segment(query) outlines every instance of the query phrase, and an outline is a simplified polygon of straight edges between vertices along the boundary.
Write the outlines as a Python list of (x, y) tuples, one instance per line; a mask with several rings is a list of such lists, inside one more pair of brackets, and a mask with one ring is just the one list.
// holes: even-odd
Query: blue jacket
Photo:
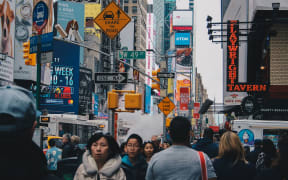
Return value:
[(196, 144), (192, 145), (192, 148), (198, 151), (201, 151), (205, 153), (210, 157), (208, 158), (213, 158), (217, 156), (218, 154), (218, 144), (214, 143), (213, 142), (211, 139), (205, 138), (203, 138), (199, 140), (198, 141)]
[(121, 166), (125, 173), (126, 177), (127, 180), (145, 180), (146, 172), (148, 165), (146, 161), (143, 156), (139, 156), (138, 160), (134, 166), (132, 164), (129, 159), (128, 155), (124, 155), (122, 159), (122, 164)]

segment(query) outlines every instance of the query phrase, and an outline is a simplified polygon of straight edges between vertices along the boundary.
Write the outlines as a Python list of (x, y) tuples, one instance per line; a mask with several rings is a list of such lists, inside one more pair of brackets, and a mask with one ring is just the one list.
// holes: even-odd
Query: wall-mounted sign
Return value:
[(177, 33), (176, 31), (175, 36), (175, 45), (190, 45), (190, 33)]
[(229, 20), (227, 24), (227, 91), (234, 92), (264, 92), (268, 90), (268, 85), (266, 84), (246, 83), (239, 83), (238, 80), (238, 72), (239, 56), (238, 58), (239, 52), (239, 21), (235, 20)]

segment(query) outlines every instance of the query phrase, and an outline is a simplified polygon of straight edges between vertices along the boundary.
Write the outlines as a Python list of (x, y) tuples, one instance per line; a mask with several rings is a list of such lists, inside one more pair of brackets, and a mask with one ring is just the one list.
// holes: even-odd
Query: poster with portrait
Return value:
[(92, 92), (94, 88), (93, 87), (93, 83), (94, 83), (92, 79), (92, 71), (93, 70), (82, 67), (79, 70), (79, 109), (79, 114), (89, 114), (91, 109), (92, 109)]
[(191, 71), (192, 63), (192, 48), (181, 48), (176, 50), (176, 71), (179, 72), (189, 72)]

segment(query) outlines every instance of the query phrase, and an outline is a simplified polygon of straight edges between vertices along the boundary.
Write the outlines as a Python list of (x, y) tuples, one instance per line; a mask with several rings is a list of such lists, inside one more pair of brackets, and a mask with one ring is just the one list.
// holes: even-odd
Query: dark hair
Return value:
[(170, 135), (173, 142), (185, 142), (189, 141), (190, 137), (190, 135), (189, 133), (191, 129), (191, 124), (187, 118), (186, 117), (178, 116), (176, 118), (175, 116), (171, 122), (169, 130), (170, 130)]
[(56, 143), (54, 139), (50, 139), (48, 143), (50, 147), (51, 145), (51, 147), (55, 146)]
[(88, 141), (87, 146), (87, 148), (91, 154), (91, 147), (93, 143), (97, 141), (101, 138), (103, 137), (104, 138), (107, 140), (109, 149), (109, 155), (107, 160), (108, 160), (120, 154), (120, 149), (117, 143), (113, 137), (109, 135), (105, 135), (102, 133), (94, 133), (96, 134), (92, 135)]
[(131, 134), (128, 138), (126, 143), (129, 143), (127, 142), (131, 139), (136, 139), (140, 146), (141, 148), (143, 145), (143, 141), (141, 137), (139, 135), (135, 134)]
[(280, 136), (278, 142), (278, 146), (279, 152), (278, 157), (274, 165), (273, 166), (277, 168), (280, 172), (281, 178), (287, 177), (288, 175), (287, 166), (288, 168), (288, 135), (286, 134), (284, 134)]
[(210, 128), (206, 128), (204, 131), (203, 137), (213, 140), (213, 135), (214, 133), (212, 129)]
[[(153, 154), (157, 153), (156, 152), (156, 148), (155, 144), (151, 141), (146, 141), (145, 143), (144, 141), (143, 148), (144, 149), (146, 148), (144, 147), (148, 144), (151, 144), (153, 148)], [(144, 152), (143, 150), (143, 154), (146, 158), (146, 156)]]
[(272, 164), (272, 160), (276, 158), (277, 154), (276, 155), (276, 150), (275, 146), (272, 141), (273, 140), (267, 139), (263, 139), (263, 140), (262, 144), (263, 142), (262, 152), (266, 153), (265, 154), (264, 159), (264, 163), (265, 167), (266, 167), (270, 168)]

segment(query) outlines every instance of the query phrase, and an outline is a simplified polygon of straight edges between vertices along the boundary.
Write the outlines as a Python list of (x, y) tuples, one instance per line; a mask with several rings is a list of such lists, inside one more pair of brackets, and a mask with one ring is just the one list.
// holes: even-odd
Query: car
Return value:
[(105, 13), (104, 11), (103, 17), (105, 21), (108, 17), (109, 18), (113, 20), (114, 19), (114, 15), (112, 11), (106, 11)]

